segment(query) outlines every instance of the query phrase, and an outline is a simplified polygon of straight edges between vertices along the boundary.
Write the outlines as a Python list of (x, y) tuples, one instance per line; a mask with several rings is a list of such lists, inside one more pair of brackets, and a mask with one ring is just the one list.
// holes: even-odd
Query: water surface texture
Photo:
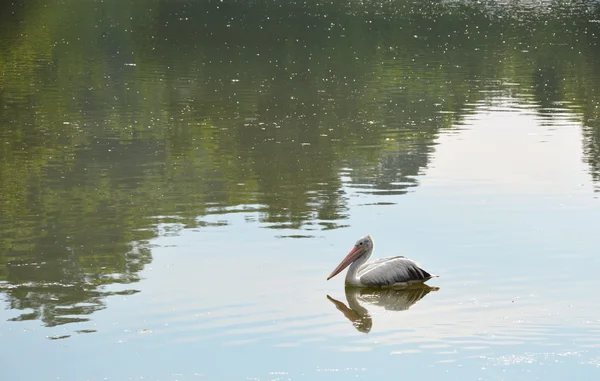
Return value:
[[(600, 286), (600, 3), (593, 1), (483, 1), (83, 0), (3, 2), (0, 6), (0, 352), (3, 380), (74, 380), (538, 380), (595, 379), (600, 376), (600, 309), (595, 292)], [(428, 283), (439, 288), (399, 291), (345, 290), (342, 274), (327, 282), (326, 278), (357, 240), (369, 232), (375, 239), (375, 256), (408, 255), (438, 277)]]

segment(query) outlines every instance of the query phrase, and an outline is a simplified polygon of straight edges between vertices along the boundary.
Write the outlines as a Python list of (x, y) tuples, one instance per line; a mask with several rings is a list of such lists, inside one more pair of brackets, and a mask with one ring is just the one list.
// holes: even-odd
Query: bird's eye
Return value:
[(359, 245), (363, 245), (363, 242), (360, 242)]

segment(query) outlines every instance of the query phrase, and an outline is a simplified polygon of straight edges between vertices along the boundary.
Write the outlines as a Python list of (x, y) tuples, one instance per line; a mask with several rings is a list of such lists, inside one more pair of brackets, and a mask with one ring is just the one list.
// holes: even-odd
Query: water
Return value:
[[(593, 294), (598, 285), (597, 221), (600, 216), (600, 90), (600, 5), (595, 2), (455, 2), (431, 3), (399, 1), (98, 1), (90, 0), (0, 5), (0, 335), (4, 377), (11, 380), (321, 380), (348, 379), (541, 380), (592, 379), (600, 373), (600, 311)], [(324, 280), (357, 239), (368, 232), (375, 236), (375, 257), (405, 254), (439, 277), (428, 283), (440, 289), (400, 291), (345, 290), (342, 276)]]

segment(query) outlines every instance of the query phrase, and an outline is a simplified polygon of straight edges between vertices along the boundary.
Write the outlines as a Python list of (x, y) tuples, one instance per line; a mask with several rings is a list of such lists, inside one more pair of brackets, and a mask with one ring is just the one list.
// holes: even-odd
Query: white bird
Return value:
[(347, 286), (362, 287), (392, 287), (397, 288), (406, 287), (412, 284), (419, 283), (423, 283), (434, 277), (437, 277), (420, 268), (418, 264), (412, 260), (402, 256), (390, 257), (378, 259), (372, 262), (365, 264), (372, 254), (374, 247), (374, 240), (369, 234), (358, 240), (353, 248), (329, 276), (327, 280), (332, 278), (349, 266), (346, 276), (345, 282)]

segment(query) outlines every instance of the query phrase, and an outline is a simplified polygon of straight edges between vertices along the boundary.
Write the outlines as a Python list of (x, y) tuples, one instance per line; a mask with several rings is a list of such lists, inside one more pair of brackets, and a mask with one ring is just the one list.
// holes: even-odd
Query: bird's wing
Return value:
[(433, 277), (428, 272), (422, 269), (413, 261), (401, 256), (396, 257), (382, 258), (362, 266), (358, 273), (361, 283), (366, 286), (390, 286), (397, 283), (416, 281), (425, 281)]

